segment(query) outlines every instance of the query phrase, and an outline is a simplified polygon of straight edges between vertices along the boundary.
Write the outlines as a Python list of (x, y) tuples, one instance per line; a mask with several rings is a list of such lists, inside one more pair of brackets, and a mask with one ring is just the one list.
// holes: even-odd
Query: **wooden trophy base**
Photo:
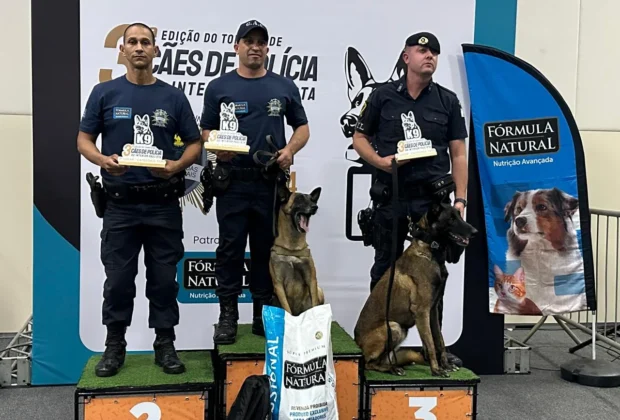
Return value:
[(205, 143), (204, 148), (208, 151), (226, 151), (233, 152), (241, 154), (249, 154), (250, 146), (245, 145), (243, 146), (239, 146), (227, 144), (221, 144)]
[(167, 165), (165, 160), (151, 161), (146, 160), (144, 161), (138, 161), (124, 158), (119, 156), (118, 161), (119, 165), (133, 167), (161, 168), (163, 168)]
[(398, 153), (395, 155), (395, 159), (397, 162), (401, 162), (427, 157), (436, 156), (438, 152), (434, 149), (430, 149), (432, 150), (428, 150), (416, 152), (408, 152)]

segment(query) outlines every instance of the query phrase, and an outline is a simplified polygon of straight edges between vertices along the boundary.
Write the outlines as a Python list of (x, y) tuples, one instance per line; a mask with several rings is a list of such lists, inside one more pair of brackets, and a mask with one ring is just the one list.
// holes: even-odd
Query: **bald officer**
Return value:
[[(398, 240), (397, 259), (403, 251), (408, 225), (407, 215), (415, 224), (427, 210), (431, 202), (430, 182), (448, 175), (452, 164), (452, 174), (456, 186), (454, 206), (463, 213), (466, 204), (467, 167), (465, 139), (468, 135), (461, 105), (455, 93), (441, 86), (433, 80), (441, 49), (437, 37), (430, 32), (419, 32), (407, 38), (402, 55), (406, 68), (406, 74), (400, 79), (377, 88), (368, 98), (362, 110), (353, 139), (353, 146), (360, 156), (377, 169), (376, 182), (388, 188), (392, 185), (391, 163), (396, 151), (397, 142), (406, 138), (402, 125), (406, 123), (417, 125), (423, 138), (430, 139), (438, 155), (402, 162), (397, 169), (400, 204), (397, 236)], [(371, 269), (371, 291), (390, 265), (391, 259), (392, 217), (392, 203), (375, 201), (374, 230), (373, 246), (375, 250), (374, 264)], [(462, 362), (449, 354), (450, 361), (460, 366)]]

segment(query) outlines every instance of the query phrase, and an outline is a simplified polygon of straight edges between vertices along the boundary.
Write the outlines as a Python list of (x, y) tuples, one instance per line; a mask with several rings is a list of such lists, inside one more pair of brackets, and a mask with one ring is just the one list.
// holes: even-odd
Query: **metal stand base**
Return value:
[(565, 380), (587, 386), (598, 387), (620, 387), (620, 364), (601, 360), (583, 359), (576, 359), (561, 366), (561, 377)]

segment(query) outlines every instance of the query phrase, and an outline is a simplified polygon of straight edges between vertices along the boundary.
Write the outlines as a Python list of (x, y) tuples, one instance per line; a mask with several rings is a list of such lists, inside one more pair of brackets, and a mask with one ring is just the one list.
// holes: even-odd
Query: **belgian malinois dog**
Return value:
[(321, 191), (320, 187), (315, 188), (310, 194), (293, 193), (285, 186), (278, 188), (278, 197), (281, 203), (278, 214), (277, 225), (277, 235), (271, 250), (270, 262), (269, 266), (275, 293), (273, 304), (296, 316), (311, 308), (325, 303), (322, 289), (318, 286), (314, 262), (306, 238), (309, 228), (310, 219), (318, 210), (317, 204)]
[(426, 364), (423, 355), (411, 349), (399, 349), (410, 328), (416, 325), (428, 357), (432, 376), (449, 377), (448, 372), (459, 369), (448, 361), (439, 321), (438, 302), (443, 296), (448, 275), (445, 262), (457, 262), (462, 252), (477, 230), (462, 219), (458, 210), (453, 207), (448, 199), (432, 203), (427, 213), (413, 226), (410, 222), (411, 243), (396, 261), (388, 319), (392, 337), (392, 348), (387, 348), (388, 339), (386, 320), (386, 304), (391, 268), (390, 266), (372, 291), (360, 313), (354, 332), (355, 341), (362, 350), (367, 369), (404, 375), (403, 366), (414, 363)]

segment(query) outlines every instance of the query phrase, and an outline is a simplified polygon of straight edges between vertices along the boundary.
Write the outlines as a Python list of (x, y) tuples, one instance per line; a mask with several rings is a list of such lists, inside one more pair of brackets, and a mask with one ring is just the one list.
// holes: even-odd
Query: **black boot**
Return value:
[(271, 303), (271, 299), (255, 298), (253, 301), (253, 314), (252, 333), (259, 336), (265, 336), (264, 327), (262, 319), (262, 309), (264, 305), (268, 305)]
[(106, 347), (101, 359), (97, 364), (95, 368), (96, 377), (108, 377), (116, 375), (124, 363), (126, 354), (126, 348), (127, 344), (124, 337), (126, 327), (108, 326), (108, 330), (105, 345)]
[(236, 295), (232, 297), (219, 297), (220, 305), (220, 312), (218, 324), (216, 325), (213, 338), (215, 344), (232, 344), (236, 341), (237, 327), (237, 323), (239, 316), (237, 303), (238, 299)]
[(155, 352), (155, 364), (158, 366), (163, 368), (164, 373), (171, 374), (179, 374), (185, 372), (185, 366), (178, 356), (174, 346), (175, 335), (173, 329), (156, 329), (156, 338), (153, 345)]

